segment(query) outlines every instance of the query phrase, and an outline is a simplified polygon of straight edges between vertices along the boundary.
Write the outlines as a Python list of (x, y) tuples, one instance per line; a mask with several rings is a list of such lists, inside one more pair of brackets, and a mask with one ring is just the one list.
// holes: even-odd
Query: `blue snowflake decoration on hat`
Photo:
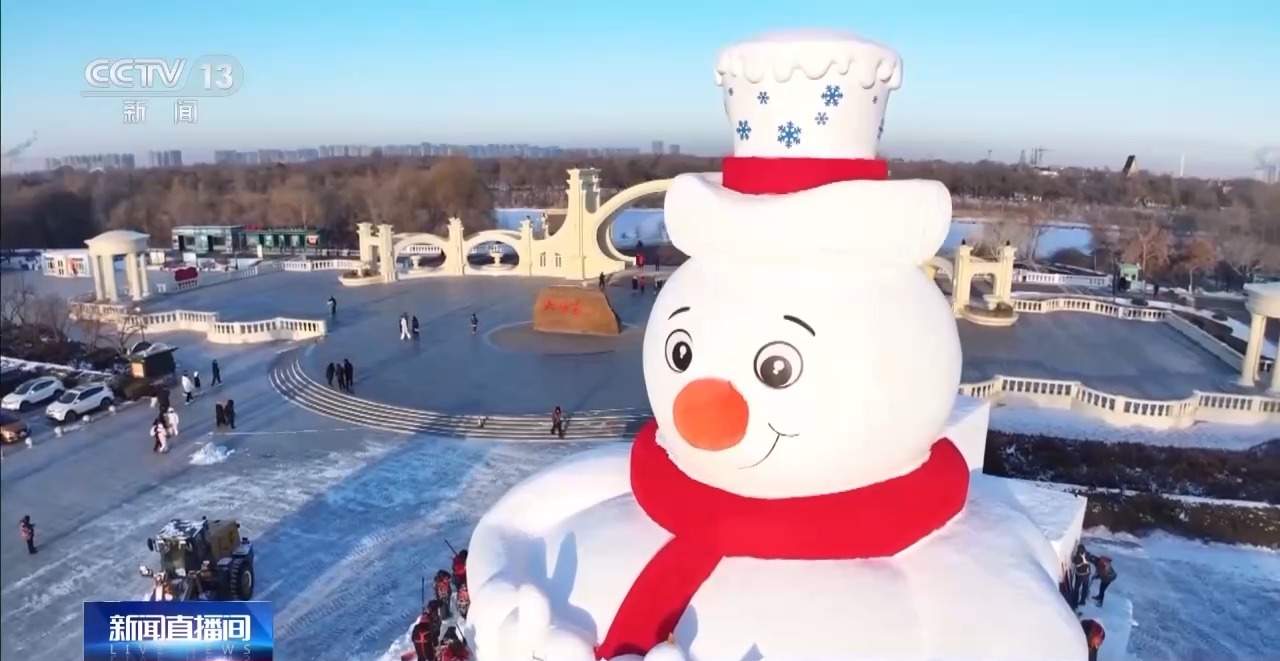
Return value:
[(757, 98), (758, 102), (762, 105), (766, 105), (769, 100), (769, 96), (767, 92), (763, 91), (758, 93)]
[(752, 130), (747, 120), (739, 120), (736, 130), (738, 136), (740, 140), (745, 140), (749, 139), (751, 131)]
[(815, 123), (819, 125), (825, 125), (828, 121), (828, 117), (827, 113), (823, 112), (819, 112), (815, 117)]
[(821, 96), (826, 106), (838, 106), (840, 101), (844, 96), (839, 85), (827, 85)]
[(789, 121), (786, 124), (778, 126), (778, 134), (777, 141), (785, 145), (788, 149), (800, 143), (801, 128)]

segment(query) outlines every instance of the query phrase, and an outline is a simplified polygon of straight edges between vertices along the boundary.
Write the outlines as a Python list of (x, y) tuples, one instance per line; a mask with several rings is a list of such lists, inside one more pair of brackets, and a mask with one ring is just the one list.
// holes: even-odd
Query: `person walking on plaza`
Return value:
[(335, 366), (338, 389), (345, 392), (347, 388), (346, 383), (345, 371), (341, 363), (337, 363)]
[(332, 388), (335, 374), (335, 367), (333, 362), (329, 362), (326, 367), (325, 374), (328, 386)]
[(234, 400), (228, 399), (224, 408), (224, 415), (228, 426), (233, 430), (235, 429), (235, 416), (236, 416), (234, 404)]
[(189, 403), (193, 400), (194, 383), (190, 375), (186, 371), (181, 378), (181, 387), (184, 393), (185, 399), (185, 403)]
[(202, 388), (200, 377), (198, 370), (197, 370), (192, 373), (192, 378), (194, 385), (195, 389), (198, 390)]
[(336, 319), (336, 309), (337, 305), (336, 300), (333, 296), (330, 296), (327, 301), (329, 312), (331, 319)]
[(167, 387), (164, 387), (158, 391), (156, 398), (156, 406), (158, 411), (164, 411), (170, 409), (170, 394)]
[(631, 287), (633, 295), (637, 293), (639, 288), (639, 281), (637, 276), (633, 275), (631, 279)]
[(558, 435), (559, 438), (563, 439), (565, 434), (562, 410), (560, 406), (556, 406), (552, 412), (551, 421), (552, 423), (550, 431), (551, 435)]
[(215, 403), (215, 429), (221, 430), (226, 424), (225, 407), (223, 402), (220, 401)]
[(411, 339), (408, 315), (406, 313), (402, 313), (399, 320), (400, 338), (402, 341)]
[(353, 392), (354, 377), (354, 368), (349, 359), (344, 359), (343, 365), (343, 369), (346, 386), (346, 390), (349, 392)]
[(598, 287), (602, 290), (604, 290), (606, 286), (606, 280), (605, 276), (603, 272), (600, 272), (598, 280)]
[(471, 334), (476, 335), (478, 331), (478, 318), (476, 314), (472, 313), (470, 317)]
[(37, 550), (34, 542), (35, 528), (34, 524), (30, 521), (30, 515), (24, 515), (20, 521), (20, 535), (26, 545), (29, 554), (36, 554)]
[(179, 416), (173, 408), (168, 408), (164, 414), (166, 430), (168, 436), (173, 437), (179, 434)]
[(222, 382), (220, 368), (218, 361), (214, 359), (211, 364), (211, 375), (212, 373), (211, 387), (219, 386)]
[(1110, 584), (1116, 579), (1117, 573), (1113, 565), (1111, 558), (1107, 556), (1097, 556), (1086, 553), (1086, 556), (1095, 569), (1094, 574), (1100, 582), (1100, 587), (1095, 599), (1096, 604), (1099, 608), (1103, 606), (1105, 593)]
[(167, 452), (168, 447), (168, 434), (166, 424), (163, 415), (158, 415), (151, 426), (151, 433), (154, 441), (153, 452), (158, 453)]
[(414, 314), (411, 319), (410, 328), (411, 326), (411, 333), (414, 340), (418, 340), (420, 336), (420, 326), (418, 318)]

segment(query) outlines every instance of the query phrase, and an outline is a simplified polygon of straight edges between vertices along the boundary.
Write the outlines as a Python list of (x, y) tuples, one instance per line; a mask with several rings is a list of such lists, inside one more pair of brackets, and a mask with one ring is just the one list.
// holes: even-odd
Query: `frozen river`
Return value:
[[(627, 208), (620, 212), (611, 230), (612, 237), (616, 245), (633, 245), (638, 238), (648, 244), (652, 244), (667, 241), (661, 208)], [(1044, 229), (1037, 247), (1037, 257), (1047, 257), (1059, 249), (1068, 248), (1087, 249), (1090, 241), (1090, 230), (1085, 226), (1055, 226)], [(981, 234), (984, 223), (974, 220), (954, 219), (941, 252), (949, 253), (966, 238), (972, 244)], [(541, 227), (540, 215), (542, 211), (538, 209), (507, 208), (494, 210), (499, 228), (518, 229), (520, 223), (526, 216), (534, 221), (535, 230)]]

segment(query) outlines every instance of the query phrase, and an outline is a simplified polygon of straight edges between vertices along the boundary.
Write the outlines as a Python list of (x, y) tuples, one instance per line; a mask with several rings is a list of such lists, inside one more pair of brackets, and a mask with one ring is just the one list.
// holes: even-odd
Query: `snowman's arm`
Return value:
[[(545, 637), (551, 635), (553, 614), (546, 594), (548, 577), (545, 535), (550, 529), (570, 517), (601, 502), (630, 493), (629, 444), (616, 444), (575, 455), (531, 476), (504, 495), (479, 521), (470, 541), (467, 564), (472, 603), (467, 622), (474, 635), (473, 648), (485, 658), (528, 658), (528, 651), (546, 644)], [(558, 634), (590, 653), (592, 642), (586, 634), (564, 630)]]
[[(629, 468), (630, 443), (617, 443), (571, 456), (531, 476), (507, 492), (480, 520), (471, 539), (468, 555), (468, 578), (471, 585), (483, 585), (498, 573), (525, 573), (521, 563), (531, 557), (522, 548), (540, 541), (541, 533), (578, 512), (631, 491)], [(527, 567), (529, 573), (545, 575), (545, 567)], [(512, 575), (508, 580), (520, 578)]]

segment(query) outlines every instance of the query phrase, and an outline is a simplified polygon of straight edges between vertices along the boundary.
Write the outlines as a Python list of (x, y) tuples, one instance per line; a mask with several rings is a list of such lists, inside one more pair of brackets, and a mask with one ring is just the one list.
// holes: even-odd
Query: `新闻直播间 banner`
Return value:
[(85, 602), (84, 607), (84, 661), (143, 659), (158, 661), (200, 658), (218, 658), (230, 661), (270, 661), (273, 657), (273, 631), (271, 602), (164, 601), (146, 602)]

